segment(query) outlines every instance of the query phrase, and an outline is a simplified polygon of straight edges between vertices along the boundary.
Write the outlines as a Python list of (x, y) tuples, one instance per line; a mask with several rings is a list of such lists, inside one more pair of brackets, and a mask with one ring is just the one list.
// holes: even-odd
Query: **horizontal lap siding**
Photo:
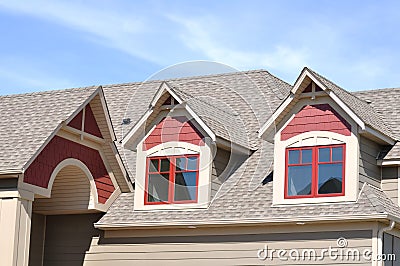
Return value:
[(212, 173), (211, 194), (211, 198), (213, 198), (226, 178), (226, 175), (222, 175), (225, 170), (228, 164), (230, 157), (230, 152), (223, 150), (219, 148), (214, 158), (212, 166)]
[(348, 263), (352, 265), (371, 265), (364, 261), (333, 261), (328, 258), (322, 261), (309, 260), (298, 263), (294, 261), (283, 261), (276, 257), (262, 261), (257, 258), (257, 251), (267, 245), (271, 249), (315, 249), (319, 255), (322, 248), (336, 247), (336, 239), (341, 236), (345, 237), (348, 241), (348, 248), (356, 248), (362, 250), (371, 247), (371, 231), (345, 231), (341, 232), (329, 232), (266, 234), (213, 235), (177, 237), (150, 237), (97, 239), (93, 239), (91, 247), (85, 258), (85, 266), (99, 265), (204, 265), (318, 265), (340, 265)]
[(382, 189), (392, 200), (394, 202), (398, 205), (398, 192), (399, 194), (398, 187), (398, 168), (396, 167), (383, 167), (382, 170)]
[(364, 137), (360, 137), (360, 151), (359, 166), (359, 170), (360, 182), (362, 183), (366, 182), (379, 187), (381, 178), (381, 172), (380, 168), (377, 164), (377, 160), (376, 159), (378, 155), (381, 150), (381, 146), (373, 141), (368, 139)]
[(90, 184), (88, 179), (85, 174), (78, 168), (74, 166), (66, 166), (59, 172), (54, 181), (51, 196), (51, 198), (40, 199), (35, 199), (33, 206), (33, 211), (40, 213), (59, 213), (65, 211), (78, 210), (88, 210), (88, 208), (90, 197)]

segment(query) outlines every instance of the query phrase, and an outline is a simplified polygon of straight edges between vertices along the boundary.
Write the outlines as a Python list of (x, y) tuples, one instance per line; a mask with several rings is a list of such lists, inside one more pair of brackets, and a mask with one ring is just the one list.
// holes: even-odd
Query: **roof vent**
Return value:
[(122, 121), (122, 125), (127, 125), (131, 123), (131, 119), (129, 118), (124, 118)]
[(373, 102), (370, 100), (366, 100), (364, 101), (368, 104), (371, 104)]

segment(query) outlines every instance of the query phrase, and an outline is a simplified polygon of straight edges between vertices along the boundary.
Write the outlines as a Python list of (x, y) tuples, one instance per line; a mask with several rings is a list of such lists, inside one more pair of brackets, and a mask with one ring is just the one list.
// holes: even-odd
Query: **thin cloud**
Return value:
[(114, 11), (110, 9), (98, 7), (96, 4), (86, 5), (82, 2), (66, 1), (68, 2), (58, 1), (6, 1), (0, 1), (0, 7), (13, 12), (26, 14), (59, 24), (69, 28), (89, 34), (86, 38), (99, 44), (117, 49), (126, 53), (132, 56), (138, 57), (153, 62), (161, 61), (157, 55), (147, 50), (145, 45), (138, 40), (146, 34), (148, 30), (145, 19), (135, 14), (126, 14), (121, 11)]
[[(193, 50), (200, 52), (209, 59), (222, 62), (241, 69), (259, 67), (289, 71), (298, 71), (301, 67), (305, 65), (308, 59), (308, 52), (304, 49), (295, 49), (287, 45), (277, 44), (273, 45), (270, 52), (260, 51), (262, 52), (255, 52), (243, 50), (239, 50), (228, 48), (224, 45), (218, 43), (218, 35), (212, 33), (209, 21), (198, 19), (178, 17), (179, 16), (168, 15), (168, 18), (178, 24), (181, 28), (179, 35), (184, 45)], [(266, 42), (264, 51), (271, 46)]]

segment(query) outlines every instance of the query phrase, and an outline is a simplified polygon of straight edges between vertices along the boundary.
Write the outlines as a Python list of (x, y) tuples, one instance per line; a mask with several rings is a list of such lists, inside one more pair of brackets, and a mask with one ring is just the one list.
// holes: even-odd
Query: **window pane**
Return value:
[(336, 148), (332, 148), (332, 161), (342, 161), (343, 159), (343, 148), (341, 147), (334, 147)]
[(146, 199), (150, 202), (157, 202), (168, 201), (168, 196), (169, 178), (169, 174), (150, 174), (148, 177), (148, 199)]
[(195, 172), (188, 172), (184, 173), (177, 173), (175, 176), (175, 192), (174, 199), (175, 201), (194, 200), (196, 199), (196, 193), (197, 189), (196, 184), (196, 179), (197, 173)]
[(306, 166), (289, 166), (288, 169), (288, 195), (290, 196), (303, 195), (309, 195), (311, 194), (312, 172), (312, 167), (313, 166), (310, 165)]
[(187, 170), (197, 170), (198, 168), (198, 158), (196, 157), (188, 157), (188, 163)]
[(305, 149), (307, 150), (302, 150), (302, 163), (304, 164), (313, 162), (312, 161), (312, 150), (310, 149)]
[(319, 162), (330, 162), (330, 148), (320, 148), (318, 149), (319, 155)]
[(151, 161), (150, 159), (149, 168), (149, 172), (158, 172), (158, 170), (159, 160), (157, 159), (152, 159)]
[(323, 164), (318, 166), (318, 194), (322, 194), (341, 193), (342, 191), (342, 164), (340, 163), (338, 164)]
[(299, 164), (300, 162), (300, 150), (289, 150), (289, 164)]
[(186, 158), (184, 157), (178, 157), (180, 158), (176, 158), (176, 171), (181, 171), (185, 170), (186, 166)]
[[(393, 236), (389, 234), (385, 233), (383, 235), (383, 254), (392, 254), (393, 252)], [(392, 262), (386, 261), (388, 262), (383, 265), (392, 265)]]
[(170, 167), (170, 163), (169, 159), (162, 159), (160, 160), (161, 162), (160, 172), (169, 172)]

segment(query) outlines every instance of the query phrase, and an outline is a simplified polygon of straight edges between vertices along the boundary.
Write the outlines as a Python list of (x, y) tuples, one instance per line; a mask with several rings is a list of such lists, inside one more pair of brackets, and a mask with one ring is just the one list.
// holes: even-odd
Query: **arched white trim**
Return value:
[(338, 133), (327, 131), (312, 131), (308, 132), (302, 133), (292, 137), (287, 140), (280, 142), (284, 143), (285, 147), (295, 147), (316, 146), (323, 145), (342, 144), (347, 142), (350, 137)]
[(90, 171), (86, 165), (84, 163), (77, 159), (73, 158), (69, 158), (62, 161), (56, 166), (51, 175), (48, 185), (47, 189), (49, 193), (48, 197), (51, 197), (52, 186), (53, 186), (54, 181), (58, 174), (64, 167), (69, 166), (75, 166), (82, 170), (85, 174), (89, 181), (90, 185), (90, 199), (88, 208), (91, 209), (95, 208), (99, 203), (98, 202), (98, 196), (95, 182), (93, 177)]

